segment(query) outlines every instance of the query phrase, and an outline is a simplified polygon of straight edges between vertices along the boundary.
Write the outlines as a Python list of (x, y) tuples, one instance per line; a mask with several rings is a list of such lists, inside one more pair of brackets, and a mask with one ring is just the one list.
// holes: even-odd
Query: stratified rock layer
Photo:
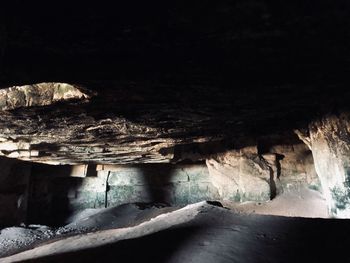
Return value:
[[(0, 155), (43, 163), (60, 164), (99, 163), (105, 164), (154, 163), (175, 162), (187, 159), (194, 161), (203, 160), (210, 154), (233, 148), (244, 137), (257, 136), (256, 126), (266, 127), (258, 132), (267, 133), (273, 129), (277, 132), (286, 128), (283, 121), (274, 121), (282, 117), (274, 113), (281, 107), (271, 102), (276, 98), (270, 94), (261, 94), (262, 101), (253, 100), (246, 94), (234, 95), (228, 90), (218, 94), (216, 86), (181, 86), (180, 93), (177, 86), (167, 85), (119, 83), (107, 84), (100, 83), (87, 85), (84, 89), (69, 84), (55, 83), (43, 83), (9, 88), (3, 91), (3, 110), (0, 115)], [(284, 117), (294, 118), (300, 114), (298, 106), (286, 105)], [(251, 106), (259, 102), (262, 107), (257, 111)], [(266, 123), (274, 123), (271, 127)]]

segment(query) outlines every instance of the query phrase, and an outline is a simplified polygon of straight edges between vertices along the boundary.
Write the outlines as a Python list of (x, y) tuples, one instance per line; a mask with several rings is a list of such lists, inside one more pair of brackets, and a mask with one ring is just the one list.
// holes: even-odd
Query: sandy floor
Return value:
[(44, 243), (65, 238), (76, 235), (107, 229), (111, 229), (134, 226), (148, 220), (160, 214), (175, 210), (175, 207), (169, 207), (149, 206), (134, 204), (125, 204), (120, 206), (103, 209), (86, 209), (71, 216), (67, 225), (55, 229), (46, 226), (38, 225), (31, 225), (27, 227), (11, 227), (0, 230), (0, 258), (6, 256), (20, 252), (35, 247)]
[(296, 217), (321, 218), (328, 218), (328, 211), (326, 201), (322, 196), (320, 192), (316, 191), (306, 188), (300, 188), (298, 189), (290, 190), (278, 196), (270, 202), (262, 203), (256, 202), (252, 202), (238, 203), (226, 201), (222, 202), (224, 206), (229, 208), (233, 210), (238, 213), (256, 214), (273, 215)]
[(350, 262), (350, 254), (348, 250), (350, 243), (350, 221), (346, 220), (299, 218), (240, 214), (224, 208), (201, 202), (178, 210), (163, 214), (135, 226), (106, 230), (64, 238), (6, 258), (2, 258), (0, 262), (135, 262), (199, 262), (203, 263), (224, 262)]
[[(229, 202), (223, 202), (225, 208), (203, 202), (187, 206), (183, 208), (151, 206), (136, 204), (129, 204), (103, 209), (89, 209), (73, 215), (66, 226), (55, 229), (44, 226), (32, 226), (28, 228), (14, 227), (0, 230), (0, 258), (0, 262), (102, 262), (112, 259), (122, 262), (256, 262), (319, 262), (322, 258), (341, 259), (350, 262), (350, 252), (347, 256), (347, 248), (350, 244), (350, 221), (346, 220), (293, 218), (293, 216), (312, 217), (328, 217), (325, 201), (318, 192), (306, 188), (287, 192), (270, 202), (260, 204), (251, 202), (240, 204)], [(289, 217), (270, 216), (272, 215), (283, 215)], [(259, 214), (272, 214), (269, 216), (257, 215)]]

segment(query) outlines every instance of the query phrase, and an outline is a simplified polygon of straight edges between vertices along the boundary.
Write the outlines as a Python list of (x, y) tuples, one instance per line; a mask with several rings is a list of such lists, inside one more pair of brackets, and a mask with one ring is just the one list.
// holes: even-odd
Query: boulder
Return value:
[(274, 174), (269, 162), (265, 160), (262, 156), (258, 155), (256, 147), (247, 147), (242, 149), (229, 151), (221, 154), (218, 154), (207, 160), (206, 162), (213, 185), (217, 188), (220, 196), (222, 200), (245, 201), (249, 200), (262, 201), (266, 201), (271, 199), (274, 194), (271, 188), (271, 182), (273, 179)]

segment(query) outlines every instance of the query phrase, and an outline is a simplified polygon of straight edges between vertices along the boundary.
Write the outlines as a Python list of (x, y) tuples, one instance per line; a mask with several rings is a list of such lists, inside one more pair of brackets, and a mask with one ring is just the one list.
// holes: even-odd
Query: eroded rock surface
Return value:
[[(34, 84), (4, 89), (3, 110), (0, 115), (0, 155), (43, 163), (60, 164), (99, 163), (104, 164), (155, 163), (176, 162), (189, 159), (193, 161), (204, 160), (211, 154), (237, 148), (242, 140), (290, 130), (301, 125), (316, 111), (318, 106), (306, 99), (313, 90), (307, 87), (299, 94), (295, 94), (294, 86), (282, 86), (283, 93), (291, 99), (280, 104), (280, 89), (273, 89), (268, 92), (259, 89), (253, 98), (243, 87), (238, 93), (209, 84), (163, 84), (139, 82), (98, 82), (94, 83), (80, 84), (86, 89), (72, 89), (78, 87), (71, 84), (48, 84), (45, 91), (44, 84)], [(299, 118), (305, 111), (311, 112), (304, 118)], [(321, 97), (329, 94), (321, 93)]]
[(308, 142), (312, 152), (315, 163), (315, 168), (318, 175), (319, 175), (325, 197), (327, 200), (330, 211), (334, 216), (341, 217), (350, 217), (350, 131), (350, 121), (349, 114), (342, 114), (338, 116), (334, 115), (329, 115), (311, 123), (309, 127), (309, 134), (305, 134), (299, 133), (299, 135), (304, 141)]
[(268, 155), (274, 158), (269, 162), (273, 168), (277, 178), (284, 190), (285, 191), (291, 188), (295, 188), (300, 186), (304, 186), (316, 190), (321, 190), (320, 182), (314, 166), (314, 162), (312, 153), (307, 146), (300, 141), (293, 138), (288, 139), (280, 136), (278, 137), (268, 137), (263, 139), (263, 146), (261, 150), (261, 154), (266, 160)]
[(238, 201), (255, 200), (260, 200), (262, 201), (269, 200), (271, 196), (270, 185), (269, 186), (270, 172), (267, 162), (262, 157), (258, 155), (256, 149), (248, 148), (237, 151), (233, 151), (218, 155), (206, 161), (213, 184), (219, 189), (220, 198)]
[(313, 161), (310, 157), (310, 153), (305, 145), (300, 143), (293, 145), (276, 145), (265, 149), (265, 152), (259, 153), (256, 146), (243, 148), (239, 150), (234, 150), (218, 154), (207, 160), (207, 164), (213, 185), (217, 187), (221, 198), (225, 200), (244, 201), (266, 201), (274, 198), (282, 192), (301, 187), (308, 187), (314, 189), (319, 189), (319, 182), (313, 166)]
[(58, 83), (50, 82), (48, 83), (41, 83), (30, 85), (19, 86), (15, 86), (0, 90), (0, 110), (12, 110), (17, 108), (24, 107), (39, 106), (50, 105), (56, 102), (76, 99), (77, 100), (82, 100), (89, 99), (90, 95), (83, 93), (79, 88), (69, 84), (65, 83)]

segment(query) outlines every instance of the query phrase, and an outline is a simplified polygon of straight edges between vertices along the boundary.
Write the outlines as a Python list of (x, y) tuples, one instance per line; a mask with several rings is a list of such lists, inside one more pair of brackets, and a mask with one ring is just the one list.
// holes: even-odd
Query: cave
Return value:
[(0, 11), (0, 262), (332, 262), (350, 262), (350, 255), (347, 250), (350, 244), (350, 92), (349, 88), (350, 50), (350, 4), (346, 1), (286, 1), (282, 2), (246, 0), (150, 2), (124, 1), (109, 3), (79, 1), (54, 3), (15, 0), (4, 4)]

